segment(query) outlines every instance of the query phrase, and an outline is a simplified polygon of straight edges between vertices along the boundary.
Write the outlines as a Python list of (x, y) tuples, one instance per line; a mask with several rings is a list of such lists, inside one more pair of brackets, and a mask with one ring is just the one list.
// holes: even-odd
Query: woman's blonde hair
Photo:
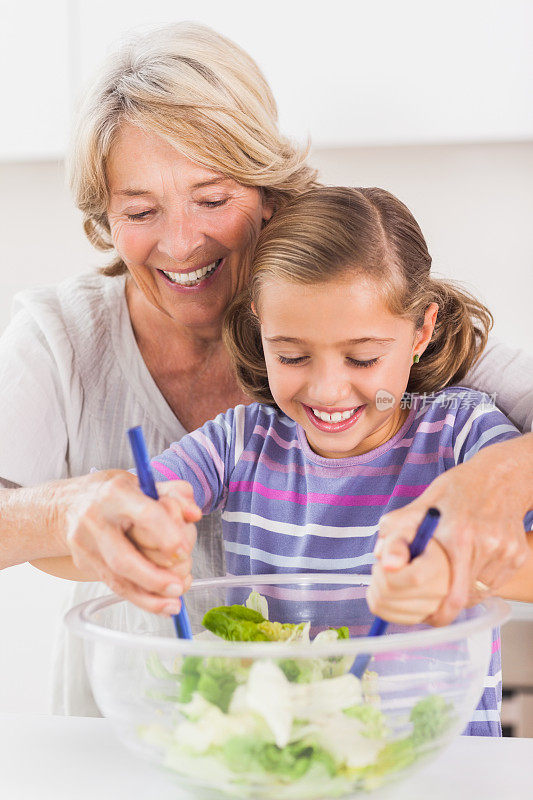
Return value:
[[(70, 182), (78, 206), (83, 213), (85, 231), (90, 241), (101, 250), (113, 249), (107, 215), (108, 197), (106, 177), (106, 163), (121, 124), (130, 123), (148, 132), (157, 134), (195, 162), (232, 178), (243, 185), (261, 188), (266, 201), (275, 209), (315, 184), (316, 172), (306, 162), (308, 149), (295, 146), (278, 131), (276, 104), (269, 86), (255, 62), (236, 44), (206, 26), (193, 23), (179, 23), (155, 30), (129, 41), (105, 63), (97, 80), (80, 107), (68, 165)], [(122, 274), (127, 268), (118, 257), (103, 273), (110, 275)]]
[(252, 302), (261, 317), (261, 290), (267, 281), (284, 281), (309, 285), (357, 276), (374, 283), (392, 314), (412, 320), (417, 330), (423, 325), (425, 311), (431, 302), (438, 303), (439, 310), (432, 338), (418, 363), (412, 366), (407, 390), (414, 393), (432, 392), (461, 381), (484, 349), (493, 320), (490, 311), (474, 297), (451, 281), (434, 278), (430, 275), (431, 259), (420, 227), (406, 206), (387, 191), (377, 188), (322, 187), (309, 190), (281, 209), (264, 228), (259, 238), (251, 263), (249, 285), (235, 299), (226, 312), (223, 336), (231, 354), (240, 385), (253, 400), (276, 405), (269, 388), (260, 332), (260, 321), (250, 308)]

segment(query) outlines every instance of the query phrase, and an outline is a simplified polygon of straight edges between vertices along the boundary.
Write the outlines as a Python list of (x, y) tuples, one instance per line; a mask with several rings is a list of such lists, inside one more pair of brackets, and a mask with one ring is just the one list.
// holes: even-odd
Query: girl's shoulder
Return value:
[(215, 421), (230, 427), (245, 440), (255, 433), (265, 436), (276, 435), (288, 440), (296, 435), (296, 423), (276, 407), (261, 403), (255, 402), (248, 405), (240, 405), (230, 408), (225, 412), (219, 414)]
[(477, 409), (478, 413), (495, 409), (495, 397), (465, 386), (453, 385), (438, 391), (427, 393), (420, 393), (406, 396), (409, 407), (415, 407), (417, 421), (422, 417), (431, 419), (435, 421), (458, 414), (462, 416), (472, 410)]
[(437, 449), (448, 446), (453, 449), (455, 463), (460, 463), (475, 454), (481, 447), (519, 435), (519, 431), (496, 406), (494, 396), (462, 386), (451, 386), (437, 392), (415, 395), (413, 399), (414, 417), (410, 433), (414, 436), (422, 437), (427, 448), (432, 444)]

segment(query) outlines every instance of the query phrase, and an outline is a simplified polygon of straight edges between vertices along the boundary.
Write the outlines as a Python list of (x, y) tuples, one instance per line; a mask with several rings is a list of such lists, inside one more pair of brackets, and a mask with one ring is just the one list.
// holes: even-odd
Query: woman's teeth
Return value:
[(222, 259), (218, 259), (218, 260), (203, 268), (186, 273), (175, 273), (162, 270), (165, 275), (174, 283), (186, 286), (193, 286), (198, 284), (212, 273), (217, 267)]
[(313, 408), (312, 409), (314, 415), (323, 421), (329, 423), (335, 423), (346, 420), (353, 416), (357, 410), (357, 408), (352, 409), (344, 412), (338, 412), (330, 413), (319, 411)]

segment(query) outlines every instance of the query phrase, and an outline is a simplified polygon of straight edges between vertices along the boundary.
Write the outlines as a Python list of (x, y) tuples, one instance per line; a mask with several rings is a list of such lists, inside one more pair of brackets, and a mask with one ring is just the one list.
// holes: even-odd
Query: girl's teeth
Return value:
[(344, 412), (335, 412), (331, 414), (324, 412), (319, 411), (313, 408), (312, 410), (315, 416), (325, 422), (331, 423), (331, 422), (335, 423), (346, 420), (352, 416), (356, 412), (357, 408), (352, 409)]
[(220, 262), (221, 258), (206, 267), (186, 273), (174, 273), (163, 270), (164, 274), (174, 283), (187, 286), (191, 286), (197, 284), (207, 276), (213, 272)]

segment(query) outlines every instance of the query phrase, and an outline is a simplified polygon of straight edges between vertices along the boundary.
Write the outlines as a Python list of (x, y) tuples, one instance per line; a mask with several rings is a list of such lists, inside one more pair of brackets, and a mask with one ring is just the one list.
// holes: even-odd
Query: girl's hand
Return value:
[[(191, 485), (183, 481), (158, 482), (159, 501), (155, 501), (142, 493), (133, 474), (119, 470), (107, 470), (58, 484), (58, 509), (63, 518), (57, 528), (62, 529), (75, 566), (83, 579), (104, 581), (113, 591), (142, 608), (153, 613), (175, 614), (180, 610), (179, 597), (191, 586), (191, 555), (196, 539), (196, 523), (201, 517), (201, 510), (195, 505)], [(46, 559), (31, 562), (47, 571)]]
[(372, 570), (372, 578), (367, 594), (368, 605), (373, 613), (390, 622), (408, 625), (417, 624), (423, 622), (438, 609), (449, 591), (450, 575), (450, 565), (444, 549), (436, 540), (430, 540), (423, 554), (410, 562), (408, 543), (396, 535), (378, 539), (375, 551), (376, 561)]
[[(523, 565), (528, 553), (523, 519), (533, 502), (533, 436), (527, 435), (486, 447), (469, 460), (438, 476), (418, 498), (403, 508), (384, 515), (380, 521), (380, 537), (393, 536), (411, 542), (429, 507), (436, 507), (442, 515), (434, 537), (446, 551), (451, 567), (450, 591), (427, 621), (434, 625), (444, 625), (452, 621), (462, 609), (477, 602), (509, 581), (517, 569)], [(426, 557), (425, 553), (413, 562), (419, 568)]]

